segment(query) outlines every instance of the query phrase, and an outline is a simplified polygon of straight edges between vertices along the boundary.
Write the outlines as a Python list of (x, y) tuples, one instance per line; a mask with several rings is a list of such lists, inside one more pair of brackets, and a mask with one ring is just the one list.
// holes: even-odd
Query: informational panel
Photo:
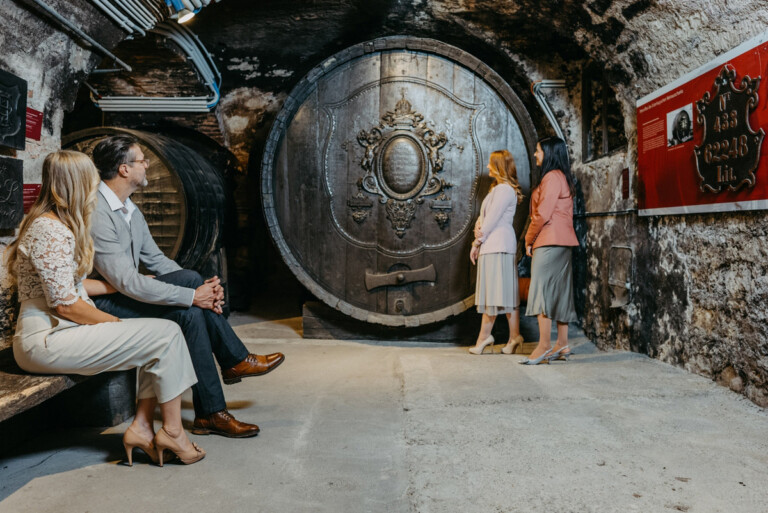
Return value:
[(30, 108), (26, 108), (26, 138), (38, 141), (41, 139), (41, 133), (43, 121), (43, 113), (39, 111)]
[(27, 83), (26, 81), (10, 73), (0, 70), (0, 146), (5, 146), (17, 149), (25, 149), (26, 115)]
[(22, 189), (23, 175), (23, 163), (21, 160), (4, 157), (0, 157), (0, 229), (6, 230), (16, 228), (23, 216), (23, 193)]
[(639, 201), (639, 215), (657, 215), (768, 209), (768, 145), (763, 142), (768, 125), (768, 32), (749, 41), (637, 102)]
[(41, 190), (41, 184), (23, 184), (23, 210), (24, 214), (27, 214), (32, 206), (39, 195)]

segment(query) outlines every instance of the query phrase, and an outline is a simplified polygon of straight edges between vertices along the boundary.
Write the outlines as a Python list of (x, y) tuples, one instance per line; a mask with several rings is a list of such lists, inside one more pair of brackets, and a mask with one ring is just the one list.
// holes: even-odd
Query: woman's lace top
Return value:
[(77, 286), (82, 280), (75, 276), (77, 266), (74, 259), (75, 240), (72, 232), (61, 222), (48, 217), (40, 217), (31, 224), (18, 245), (17, 269), (19, 301), (45, 296), (48, 306), (53, 309), (57, 306), (74, 304), (79, 298)]

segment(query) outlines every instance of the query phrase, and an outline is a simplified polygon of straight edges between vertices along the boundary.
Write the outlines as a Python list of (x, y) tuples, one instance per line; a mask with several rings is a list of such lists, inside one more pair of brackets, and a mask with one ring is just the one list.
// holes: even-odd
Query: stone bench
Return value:
[[(93, 426), (112, 426), (123, 422), (133, 415), (135, 400), (135, 371), (113, 372), (90, 376), (68, 375), (37, 375), (28, 373), (17, 366), (10, 348), (0, 350), (0, 423), (35, 407), (61, 394), (61, 398), (55, 405), (57, 411), (65, 413), (71, 423)], [(64, 393), (77, 385), (71, 392)]]
[(17, 366), (13, 357), (12, 348), (0, 350), (0, 423), (49, 399), (87, 379), (81, 376), (53, 375), (33, 375), (24, 371)]

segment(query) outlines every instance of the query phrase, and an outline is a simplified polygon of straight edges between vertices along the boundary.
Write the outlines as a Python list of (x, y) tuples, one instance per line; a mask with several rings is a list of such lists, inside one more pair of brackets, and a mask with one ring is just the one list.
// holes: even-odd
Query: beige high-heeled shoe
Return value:
[(187, 465), (192, 464), (204, 458), (207, 453), (195, 443), (191, 443), (192, 449), (183, 450), (177, 440), (178, 437), (174, 438), (162, 427), (156, 434), (154, 440), (154, 444), (157, 450), (159, 457), (159, 466), (163, 467), (163, 451), (167, 449), (176, 454), (181, 462)]
[(522, 350), (522, 344), (524, 343), (524, 339), (522, 335), (518, 335), (510, 340), (501, 350), (503, 354), (514, 354), (519, 346)]
[(129, 466), (132, 466), (132, 451), (136, 446), (146, 453), (153, 463), (158, 463), (159, 459), (157, 450), (153, 441), (148, 442), (132, 429), (131, 425), (126, 430), (123, 437), (123, 443), (126, 453)]
[(493, 349), (494, 337), (491, 335), (481, 342), (479, 346), (476, 345), (468, 349), (469, 353), (477, 355), (481, 355), (483, 353), (486, 346), (490, 345), (491, 350), (491, 354), (493, 354)]

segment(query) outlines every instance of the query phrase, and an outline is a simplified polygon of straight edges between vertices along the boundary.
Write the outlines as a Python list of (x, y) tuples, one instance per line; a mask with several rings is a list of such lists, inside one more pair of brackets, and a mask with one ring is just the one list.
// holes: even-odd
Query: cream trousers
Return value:
[[(183, 334), (176, 323), (162, 319), (128, 319), (121, 322), (103, 323), (92, 325), (74, 325), (67, 321), (64, 326), (55, 323), (59, 319), (38, 299), (23, 302), (13, 346), (15, 360), (21, 368), (31, 373), (92, 375), (108, 371), (117, 371), (138, 368), (138, 399), (155, 398), (162, 404), (180, 395), (197, 381)], [(46, 316), (51, 322), (51, 329), (40, 330), (40, 323)]]

